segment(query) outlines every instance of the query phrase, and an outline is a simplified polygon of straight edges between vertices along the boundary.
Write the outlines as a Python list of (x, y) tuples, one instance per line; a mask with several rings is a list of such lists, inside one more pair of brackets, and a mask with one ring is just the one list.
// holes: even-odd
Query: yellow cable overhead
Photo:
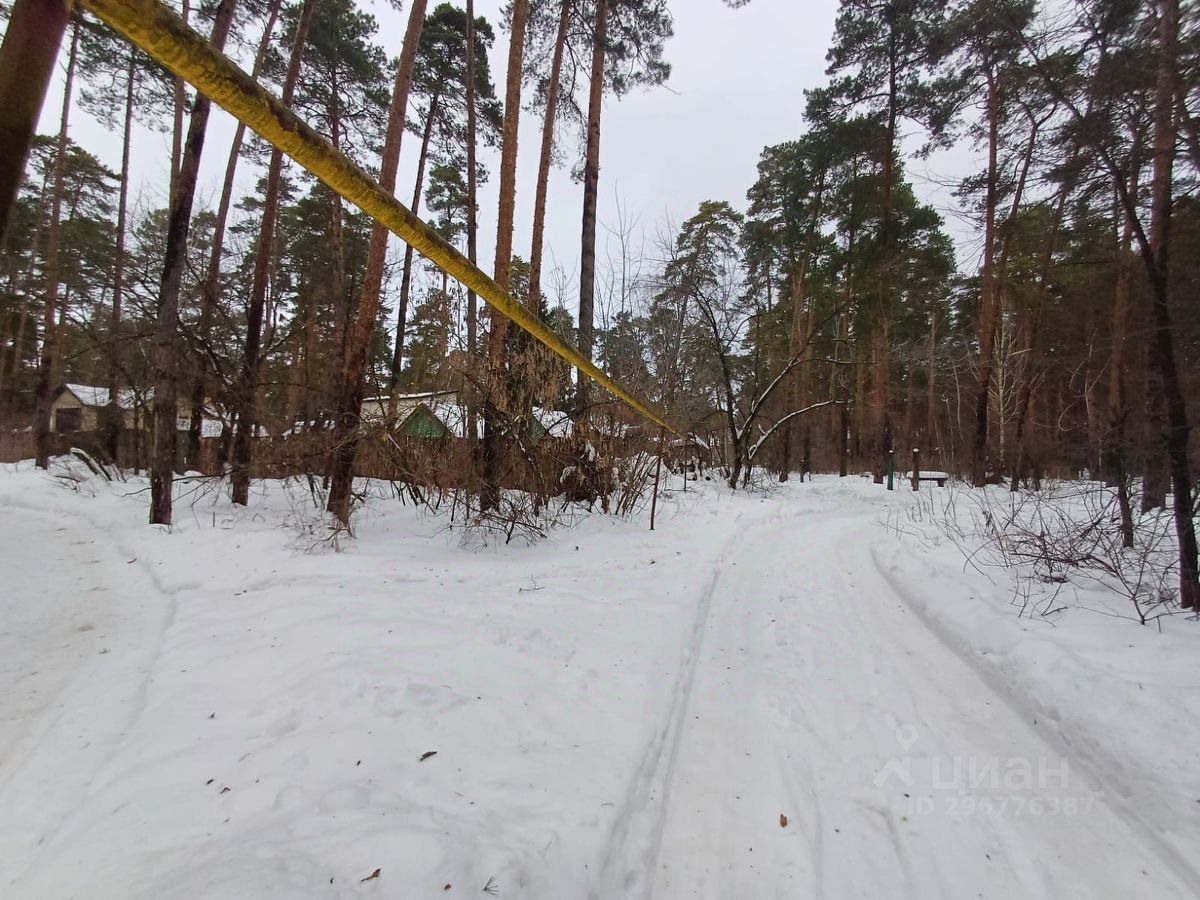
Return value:
[(678, 430), (649, 404), (608, 376), (533, 314), (363, 171), (224, 55), (213, 49), (207, 41), (158, 0), (78, 0), (79, 5), (91, 12), (178, 77), (182, 78), (340, 195), (367, 213), (538, 341), (650, 421), (678, 434)]

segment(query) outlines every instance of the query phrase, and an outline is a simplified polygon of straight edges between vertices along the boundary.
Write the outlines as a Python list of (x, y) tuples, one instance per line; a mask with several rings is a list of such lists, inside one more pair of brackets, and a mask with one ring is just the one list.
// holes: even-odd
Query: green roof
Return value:
[(425, 405), (421, 404), (417, 406), (398, 428), (399, 433), (410, 437), (435, 439), (452, 437), (452, 433), (448, 426), (443, 422)]

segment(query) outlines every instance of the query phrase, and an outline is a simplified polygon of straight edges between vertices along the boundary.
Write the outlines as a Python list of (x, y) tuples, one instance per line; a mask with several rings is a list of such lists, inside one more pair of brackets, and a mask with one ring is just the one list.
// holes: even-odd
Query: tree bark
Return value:
[[(1134, 530), (1127, 475), (1128, 446), (1126, 433), (1129, 414), (1127, 392), (1127, 350), (1129, 323), (1131, 309), (1132, 267), (1129, 258), (1129, 244), (1132, 234), (1132, 226), (1127, 216), (1120, 216), (1119, 236), (1114, 243), (1115, 274), (1113, 300), (1112, 343), (1109, 367), (1109, 389), (1107, 409), (1108, 431), (1104, 441), (1105, 460), (1104, 471), (1105, 481), (1117, 489), (1120, 502), (1123, 547), (1133, 548)], [(1138, 176), (1136, 170), (1130, 180), (1131, 189), (1136, 192)]]
[[(593, 356), (594, 334), (595, 267), (602, 103), (604, 91), (605, 63), (607, 48), (607, 21), (609, 0), (596, 0), (595, 13), (595, 33), (593, 37), (584, 180), (578, 334), (579, 349), (584, 358), (591, 361)], [(576, 405), (579, 418), (586, 416), (590, 402), (590, 382), (582, 372), (578, 372)]]
[(541, 274), (543, 262), (545, 225), (549, 178), (551, 169), (559, 99), (561, 74), (568, 33), (572, 0), (561, 0), (560, 16), (547, 92), (535, 201), (530, 266), (530, 288), (528, 302), (530, 309), (536, 313), (540, 309), (541, 287)]
[(59, 304), (59, 268), (62, 222), (62, 209), (68, 141), (69, 118), (78, 53), (79, 25), (75, 22), (72, 32), (56, 152), (52, 205), (48, 236), (45, 275), (45, 290), (43, 315), (44, 331), (42, 352), (39, 360), (38, 377), (35, 395), (35, 419), (36, 465), (44, 469), (48, 468), (50, 446), (51, 408), (61, 349), (61, 334), (56, 317)]
[(1166, 508), (1170, 479), (1167, 462), (1167, 451), (1165, 442), (1166, 422), (1161, 374), (1153, 359), (1154, 349), (1150, 342), (1146, 342), (1144, 366), (1144, 394), (1146, 409), (1145, 433), (1143, 441), (1144, 452), (1141, 508), (1143, 512)]
[(872, 333), (873, 377), (871, 402), (873, 414), (872, 433), (867, 442), (875, 483), (883, 483), (884, 458), (892, 446), (890, 407), (891, 350), (893, 254), (893, 199), (895, 178), (898, 78), (898, 40), (895, 13), (889, 3), (886, 13), (888, 36), (888, 78), (884, 152), (882, 161), (881, 246), (881, 272), (878, 285), (876, 319)]
[[(205, 402), (209, 380), (209, 332), (218, 301), (225, 234), (231, 207), (236, 173), (246, 129), (245, 125), (239, 121), (231, 144), (215, 221), (210, 256), (202, 291), (197, 338), (200, 344), (192, 392), (187, 457), (190, 461), (196, 459), (199, 453)], [(282, 0), (272, 0), (252, 71), (252, 78), (258, 79), (267, 58)]]
[[(173, 198), (175, 194), (178, 176), (182, 160), (184, 133), (184, 118), (186, 103), (186, 85), (183, 79), (176, 77), (174, 83), (172, 145), (170, 175), (168, 196)], [(182, 0), (181, 9), (181, 18), (185, 25), (190, 22), (190, 0)]]
[(23, 349), (29, 320), (34, 281), (33, 261), (37, 259), (39, 248), (47, 230), (48, 211), (46, 207), (47, 198), (52, 182), (52, 177), (48, 173), (43, 179), (39, 194), (37, 222), (31, 243), (29, 261), (22, 275), (20, 289), (13, 292), (21, 297), (20, 308), (14, 333), (11, 357), (7, 362), (9, 379), (14, 380), (18, 378), (24, 358)]
[[(467, 27), (466, 34), (466, 46), (467, 168), (468, 191), (467, 230), (468, 259), (477, 265), (478, 248), (477, 243), (477, 170), (476, 149), (477, 133), (475, 33), (474, 0), (466, 0)], [(474, 456), (478, 434), (478, 417), (476, 399), (478, 379), (475, 363), (478, 339), (477, 298), (475, 292), (468, 289), (466, 319), (467, 342), (466, 353), (466, 438)]]
[[(171, 202), (162, 280), (160, 285), (154, 363), (154, 443), (150, 479), (151, 498), (150, 523), (170, 525), (172, 518), (172, 494), (176, 452), (177, 406), (178, 325), (181, 284), (186, 261), (191, 214), (211, 102), (203, 95), (197, 94), (193, 105), (187, 136)], [(236, 8), (236, 0), (221, 0), (217, 10), (209, 43), (219, 51), (223, 50)]]
[(127, 79), (123, 128), (122, 157), (118, 205), (116, 245), (115, 249), (111, 309), (109, 325), (107, 386), (109, 391), (109, 402), (105, 410), (104, 439), (109, 457), (114, 463), (118, 462), (120, 438), (123, 427), (123, 412), (119, 401), (120, 381), (121, 326), (123, 301), (128, 189), (133, 111), (137, 71), (137, 56), (134, 48), (130, 47), (126, 75)]
[[(793, 377), (789, 379), (784, 415), (810, 402), (810, 388), (812, 376), (812, 341), (816, 320), (816, 302), (807, 289), (807, 278), (818, 232), (818, 227), (822, 213), (826, 173), (823, 169), (819, 174), (811, 201), (812, 206), (802, 251), (803, 256), (793, 277), (793, 312), (789, 341), (789, 360), (793, 360), (800, 351), (802, 341), (804, 358)], [(780, 480), (785, 482), (791, 467), (791, 447), (797, 443), (798, 430), (803, 424), (801, 472), (803, 482), (805, 465), (811, 454), (811, 425), (807, 419), (802, 424), (794, 419), (787, 425), (785, 432), (786, 446)]]
[[(343, 200), (337, 192), (330, 191), (331, 262), (330, 285), (335, 320), (334, 335), (335, 358), (344, 358), (351, 317), (351, 302), (346, 289), (343, 217)], [(341, 147), (341, 128), (337, 70), (336, 65), (332, 72), (332, 81), (328, 113), (332, 146), (340, 153)], [(338, 374), (331, 370), (327, 384), (331, 396), (336, 395)]]
[[(282, 177), (283, 153), (276, 148), (271, 155), (268, 170), (262, 219), (256, 246), (250, 298), (247, 313), (247, 333), (240, 380), (235, 396), (238, 404), (237, 429), (234, 437), (232, 474), (232, 503), (245, 506), (248, 502), (250, 479), (249, 469), (252, 453), (252, 444), (257, 422), (255, 408), (263, 323)], [(284, 106), (290, 107), (301, 66), (308, 33), (318, 0), (305, 0), (297, 25), (281, 97)]]
[(974, 432), (971, 463), (972, 479), (975, 486), (983, 486), (987, 476), (990, 396), (995, 350), (995, 338), (999, 317), (999, 307), (996, 289), (995, 256), (995, 239), (1000, 101), (994, 71), (986, 68), (987, 90), (988, 159), (979, 330), (979, 368), (977, 381)]
[[(500, 188), (495, 264), (495, 280), (503, 290), (509, 291), (511, 284), (516, 188), (516, 173), (525, 36), (528, 16), (529, 0), (514, 0), (509, 51), (501, 151)], [(499, 411), (506, 385), (505, 353), (508, 320), (495, 310), (491, 310), (490, 318), (488, 387), (485, 399), (483, 454), (483, 476), (480, 500), (481, 511), (493, 508), (499, 501), (500, 444), (503, 425)]]
[[(354, 326), (343, 349), (342, 362), (334, 420), (334, 448), (331, 462), (330, 487), (327, 509), (344, 525), (349, 525), (354, 464), (358, 445), (358, 428), (367, 355), (380, 303), (389, 232), (381, 223), (375, 223), (372, 229), (360, 298), (354, 317)], [(413, 0), (389, 109), (381, 162), (380, 183), (385, 192), (394, 193), (412, 77), (425, 17), (426, 0)]]
[[(398, 308), (397, 329), (395, 337), (389, 385), (389, 415), (394, 415), (402, 365), (404, 340), (407, 324), (414, 258), (414, 251), (411, 245), (406, 247)], [(435, 92), (431, 99), (423, 133), (411, 209), (414, 214), (418, 214), (423, 190), (433, 129), (440, 112), (440, 94)]]
[(0, 242), (5, 237), (12, 209), (17, 200), (29, 151), (72, 8), (61, 0), (18, 0), (11, 8), (0, 56)]
[(1172, 500), (1180, 561), (1180, 599), (1183, 609), (1193, 609), (1200, 605), (1200, 580), (1197, 569), (1197, 544), (1193, 515), (1192, 481), (1189, 460), (1190, 429), (1185, 401), (1177, 369), (1169, 302), (1169, 245), (1171, 221), (1173, 164), (1176, 151), (1177, 126), (1172, 113), (1178, 77), (1179, 0), (1159, 0), (1159, 25), (1158, 70), (1154, 104), (1153, 167), (1150, 202), (1151, 217), (1147, 252), (1144, 257), (1149, 272), (1154, 313), (1153, 350), (1162, 382), (1167, 423), (1166, 441), (1173, 496)]

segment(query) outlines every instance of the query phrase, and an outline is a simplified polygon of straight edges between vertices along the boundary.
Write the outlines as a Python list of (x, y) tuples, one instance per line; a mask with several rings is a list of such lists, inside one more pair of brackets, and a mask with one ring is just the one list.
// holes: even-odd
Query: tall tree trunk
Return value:
[(31, 145), (60, 50), (63, 36), (73, 8), (60, 0), (17, 0), (10, 7), (3, 43), (0, 47), (0, 243), (7, 235), (11, 214), (18, 197)]
[(976, 392), (975, 419), (971, 462), (972, 480), (977, 487), (985, 483), (988, 458), (990, 395), (995, 353), (995, 339), (1000, 312), (996, 289), (995, 246), (1000, 100), (994, 72), (985, 63), (987, 84), (986, 112), (988, 131), (988, 156), (979, 330), (979, 365)]
[[(1005, 229), (999, 239), (998, 259), (994, 265), (992, 283), (995, 311), (994, 322), (998, 323), (999, 318), (1010, 309), (1009, 286), (1009, 266), (1013, 241), (1016, 234), (1015, 224), (1022, 204), (1037, 145), (1038, 136), (1043, 120), (1037, 120), (1026, 107), (1030, 129), (1017, 180), (1012, 193)], [(1017, 351), (1015, 367), (1016, 398), (1019, 403), (1022, 375), (1028, 372), (1032, 350), (1033, 332), (1030, 328), (1029, 316), (1018, 313), (1017, 332), (1022, 333), (1027, 343)], [(1000, 434), (1000, 464), (1005, 463), (1005, 452), (1006, 422), (1002, 422)], [(1018, 434), (1020, 430), (1020, 413), (1014, 408), (1012, 417), (1018, 419)], [(1014, 441), (1016, 455), (1020, 453), (1019, 438)]]
[[(174, 81), (172, 143), (170, 166), (169, 197), (174, 197), (179, 173), (182, 161), (184, 134), (184, 122), (187, 98), (185, 81), (177, 76)], [(190, 0), (182, 0), (181, 11), (181, 18), (185, 25), (190, 22)]]
[[(595, 32), (593, 36), (584, 180), (578, 334), (580, 351), (585, 359), (592, 361), (594, 337), (595, 264), (602, 105), (604, 89), (609, 0), (595, 0)], [(582, 372), (577, 372), (577, 410), (580, 417), (586, 416), (590, 402), (590, 382)]]
[(123, 130), (122, 157), (118, 205), (116, 245), (114, 260), (111, 311), (108, 333), (108, 361), (107, 384), (109, 392), (109, 402), (104, 414), (105, 418), (104, 437), (109, 457), (115, 464), (118, 460), (121, 431), (123, 427), (123, 412), (119, 401), (121, 361), (121, 328), (123, 297), (128, 190), (133, 110), (137, 73), (137, 57), (135, 49), (130, 46), (126, 73), (126, 91)]
[(898, 85), (898, 26), (890, 4), (886, 12), (888, 34), (888, 79), (884, 153), (882, 162), (881, 245), (881, 272), (878, 287), (876, 319), (872, 332), (873, 378), (871, 403), (873, 414), (872, 433), (866, 444), (876, 484), (883, 481), (884, 459), (892, 444), (890, 404), (892, 305), (892, 280), (894, 276), (893, 241), (893, 201), (895, 173)]
[[(406, 247), (398, 308), (397, 324), (389, 383), (389, 416), (394, 415), (402, 365), (404, 340), (407, 324), (414, 258), (414, 249), (410, 245)], [(431, 99), (423, 133), (411, 209), (414, 214), (418, 214), (423, 190), (431, 140), (435, 123), (440, 113), (440, 93), (435, 92)]]
[(1170, 477), (1165, 436), (1167, 428), (1161, 373), (1153, 358), (1155, 349), (1147, 342), (1144, 357), (1144, 395), (1146, 410), (1145, 433), (1143, 439), (1144, 452), (1141, 508), (1143, 512), (1166, 508), (1166, 499), (1170, 484)]
[[(476, 149), (477, 133), (475, 33), (474, 0), (466, 0), (467, 27), (466, 32), (466, 91), (467, 125), (466, 147), (467, 163), (467, 241), (468, 259), (477, 265), (477, 172)], [(466, 317), (467, 345), (466, 352), (466, 438), (474, 456), (478, 434), (478, 410), (476, 402), (478, 379), (476, 360), (478, 336), (477, 298), (475, 292), (468, 289)]]
[[(233, 444), (232, 500), (235, 504), (244, 505), (248, 504), (252, 445), (256, 424), (255, 404), (260, 360), (262, 331), (282, 176), (283, 154), (276, 148), (270, 156), (261, 225), (256, 246), (250, 298), (247, 313), (247, 332), (240, 381), (235, 396), (238, 406), (237, 427)], [(318, 0), (304, 0), (294, 37), (281, 98), (284, 105), (290, 107), (301, 66), (308, 33)]]
[[(351, 316), (351, 301), (346, 288), (344, 231), (343, 224), (343, 200), (337, 192), (330, 191), (331, 258), (330, 285), (335, 320), (334, 337), (335, 358), (340, 360), (344, 357)], [(341, 129), (337, 71), (336, 65), (333, 70), (328, 115), (330, 124), (331, 144), (337, 152), (341, 151)], [(330, 399), (336, 394), (339, 374), (335, 371), (329, 371), (327, 383)]]
[[(194, 101), (187, 136), (171, 202), (162, 279), (160, 286), (154, 362), (154, 444), (150, 478), (151, 500), (150, 523), (170, 525), (172, 518), (172, 495), (176, 450), (177, 424), (177, 371), (179, 350), (178, 329), (181, 283), (185, 266), (192, 208), (211, 103), (208, 98), (198, 93)], [(236, 0), (220, 0), (209, 42), (218, 51), (223, 51), (236, 7)]]
[[(209, 381), (209, 346), (210, 330), (218, 302), (224, 242), (240, 154), (247, 127), (240, 121), (235, 130), (227, 162), (215, 221), (209, 260), (202, 291), (197, 336), (200, 346), (192, 388), (187, 457), (190, 461), (196, 459), (199, 453), (205, 402)], [(256, 81), (260, 76), (269, 51), (282, 0), (272, 0), (252, 70), (252, 76)]]
[[(495, 280), (504, 291), (510, 290), (511, 282), (516, 190), (516, 175), (524, 49), (529, 0), (513, 0), (501, 152), (500, 186), (495, 265)], [(480, 501), (481, 511), (494, 507), (499, 501), (500, 444), (503, 427), (498, 409), (507, 386), (505, 374), (507, 319), (493, 309), (490, 316), (488, 391), (485, 400), (485, 414), (483, 451), (483, 480)]]
[(1150, 277), (1154, 316), (1153, 347), (1162, 382), (1167, 422), (1166, 440), (1173, 495), (1173, 508), (1180, 558), (1180, 599), (1184, 609), (1193, 609), (1200, 605), (1200, 582), (1197, 569), (1197, 544), (1193, 515), (1192, 481), (1189, 460), (1190, 429), (1185, 401), (1177, 369), (1170, 311), (1168, 265), (1172, 199), (1172, 181), (1177, 132), (1173, 109), (1178, 77), (1179, 0), (1159, 0), (1159, 56), (1154, 108), (1153, 167), (1150, 202), (1151, 212), (1148, 253), (1145, 257)]
[(21, 297), (20, 308), (14, 333), (11, 359), (7, 362), (8, 368), (8, 376), (12, 381), (18, 378), (24, 359), (23, 349), (25, 345), (35, 280), (33, 261), (37, 259), (39, 248), (47, 230), (48, 211), (46, 207), (46, 199), (52, 183), (51, 176), (45, 176), (41, 187), (38, 204), (37, 222), (31, 243), (29, 261), (22, 276), (20, 289), (13, 292)]
[(35, 400), (36, 465), (44, 469), (48, 468), (50, 445), (51, 409), (61, 352), (61, 335), (56, 318), (59, 302), (59, 266), (62, 225), (62, 209), (68, 141), (69, 119), (78, 54), (79, 26), (77, 21), (73, 26), (56, 151), (52, 205), (47, 246), (43, 319), (44, 325), (43, 347), (39, 363)]
[(937, 372), (936, 361), (937, 335), (937, 308), (931, 308), (928, 338), (928, 351), (926, 371), (927, 377), (927, 390), (924, 432), (921, 443), (927, 454), (925, 458), (929, 461), (933, 459), (931, 452), (935, 449), (936, 421)]
[[(360, 298), (354, 317), (354, 327), (344, 347), (334, 422), (334, 447), (327, 509), (344, 524), (349, 525), (354, 464), (358, 445), (358, 428), (367, 355), (379, 308), (389, 232), (384, 225), (375, 222), (372, 229)], [(394, 193), (411, 83), (427, 4), (426, 0), (413, 0), (389, 110), (381, 163), (380, 184), (385, 192)]]
[(1041, 318), (1049, 293), (1051, 272), (1067, 201), (1073, 192), (1076, 184), (1074, 180), (1061, 185), (1050, 221), (1049, 233), (1043, 242), (1038, 272), (1037, 286), (1031, 308), (1026, 312), (1021, 329), (1024, 339), (1020, 352), (1017, 374), (1015, 417), (1015, 446), (1010, 489), (1015, 492), (1023, 476), (1027, 454), (1026, 449), (1027, 425), (1033, 401), (1033, 380), (1034, 358), (1039, 342)]
[(568, 33), (572, 0), (561, 0), (560, 17), (555, 43), (547, 92), (535, 201), (530, 266), (530, 288), (528, 302), (531, 310), (537, 312), (540, 306), (546, 211), (560, 91), (561, 74)]
[[(832, 377), (837, 379), (841, 402), (837, 420), (838, 438), (839, 477), (848, 477), (851, 447), (849, 434), (851, 399), (852, 394), (850, 375), (841, 364), (842, 353), (849, 347), (850, 324), (854, 302), (854, 273), (856, 242), (858, 226), (857, 211), (854, 201), (854, 192), (851, 192), (850, 204), (847, 217), (847, 243), (842, 307), (839, 324), (839, 339), (835, 349)], [(858, 180), (858, 161), (856, 157), (852, 166), (852, 180)]]
[(304, 304), (303, 331), (304, 346), (303, 391), (300, 406), (300, 419), (304, 424), (305, 429), (310, 428), (314, 420), (313, 392), (316, 381), (316, 369), (315, 364), (317, 331), (315, 319), (315, 305), (311, 298)]
[[(1116, 488), (1120, 503), (1123, 544), (1126, 548), (1132, 548), (1134, 540), (1134, 529), (1130, 504), (1127, 471), (1128, 448), (1126, 434), (1129, 414), (1127, 392), (1127, 349), (1131, 299), (1132, 277), (1129, 244), (1132, 234), (1132, 225), (1127, 216), (1119, 216), (1118, 237), (1114, 244), (1115, 273), (1113, 301), (1112, 344), (1109, 368), (1109, 388), (1107, 409), (1108, 431), (1104, 443), (1105, 456), (1104, 475), (1106, 482)], [(1132, 190), (1136, 191), (1138, 175), (1135, 171), (1130, 180)]]
[[(806, 310), (811, 304), (811, 299), (806, 294), (807, 253), (805, 259), (794, 265), (791, 277), (792, 315), (788, 336), (788, 365), (799, 351)], [(800, 422), (793, 420), (782, 428), (782, 464), (779, 478), (780, 482), (786, 482), (792, 469), (793, 451), (798, 442)], [(784, 415), (795, 409), (806, 395), (802, 365), (789, 375), (785, 386)]]

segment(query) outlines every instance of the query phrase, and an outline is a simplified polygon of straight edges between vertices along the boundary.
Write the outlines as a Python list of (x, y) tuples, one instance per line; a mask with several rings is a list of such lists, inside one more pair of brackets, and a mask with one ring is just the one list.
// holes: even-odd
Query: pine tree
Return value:
[[(421, 47), (414, 76), (413, 95), (424, 100), (422, 138), (411, 210), (418, 213), (432, 146), (436, 144), (441, 158), (460, 153), (467, 140), (466, 69), (467, 22), (465, 13), (443, 2), (428, 16), (422, 34)], [(477, 106), (478, 136), (487, 144), (495, 144), (501, 127), (501, 113), (487, 63), (487, 52), (495, 38), (486, 19), (479, 17), (473, 24), (474, 57), (479, 63), (473, 67), (473, 92)], [(394, 398), (399, 385), (413, 271), (414, 251), (410, 245), (405, 251), (388, 394)]]
[[(247, 330), (241, 377), (236, 397), (238, 405), (238, 422), (235, 436), (231, 480), (233, 503), (245, 506), (248, 502), (250, 477), (249, 472), (253, 438), (256, 432), (255, 397), (257, 389), (261, 347), (261, 337), (270, 263), (275, 247), (275, 232), (283, 167), (283, 153), (275, 148), (270, 158), (260, 227), (255, 246), (253, 277), (247, 314)], [(318, 0), (304, 0), (292, 32), (292, 48), (281, 100), (286, 107), (292, 104)], [(337, 97), (336, 79), (329, 96)], [(333, 123), (330, 128), (335, 132), (340, 125)], [(338, 222), (338, 211), (335, 206), (334, 221)]]
[(61, 241), (62, 212), (67, 154), (70, 111), (79, 50), (80, 26), (77, 19), (73, 24), (56, 152), (52, 200), (48, 231), (43, 308), (43, 343), (39, 363), (35, 408), (36, 464), (39, 468), (48, 469), (50, 445), (50, 409), (61, 351), (60, 330), (58, 326), (60, 279), (59, 265)]
[[(176, 463), (178, 336), (180, 290), (186, 259), (192, 209), (211, 103), (207, 97), (200, 95), (193, 103), (187, 136), (172, 193), (170, 216), (159, 294), (157, 330), (155, 340), (154, 431), (153, 460), (150, 479), (151, 497), (150, 524), (171, 525), (174, 471)], [(231, 27), (237, 0), (220, 0), (209, 41), (218, 51), (223, 48)]]
[[(360, 297), (353, 324), (342, 351), (342, 364), (336, 399), (334, 438), (335, 444), (331, 468), (330, 488), (327, 509), (344, 524), (349, 524), (354, 461), (357, 453), (357, 431), (361, 409), (364, 371), (379, 309), (387, 251), (388, 231), (377, 222), (373, 228)], [(380, 185), (387, 192), (394, 193), (396, 177), (409, 97), (427, 4), (424, 0), (413, 0), (389, 109), (381, 162)]]
[[(579, 303), (579, 350), (586, 359), (592, 359), (594, 328), (596, 233), (600, 162), (601, 118), (603, 98), (606, 89), (619, 97), (638, 86), (662, 84), (669, 77), (670, 67), (662, 59), (665, 41), (674, 34), (666, 0), (595, 0), (585, 14), (591, 59), (585, 157), (583, 171), (584, 184)], [(590, 400), (587, 377), (579, 372), (576, 395), (579, 415), (586, 415)]]
[(957, 94), (955, 79), (936, 75), (944, 23), (944, 5), (936, 0), (842, 0), (836, 22), (834, 42), (828, 54), (829, 74), (839, 76), (828, 89), (833, 98), (878, 117), (883, 126), (877, 154), (882, 197), (877, 239), (882, 251), (872, 315), (871, 361), (873, 373), (871, 395), (871, 431), (865, 448), (875, 470), (876, 481), (882, 481), (884, 455), (893, 448), (891, 385), (891, 334), (896, 276), (892, 251), (894, 242), (893, 199), (898, 179), (898, 126), (901, 119), (915, 120), (936, 137), (940, 136), (953, 113)]

